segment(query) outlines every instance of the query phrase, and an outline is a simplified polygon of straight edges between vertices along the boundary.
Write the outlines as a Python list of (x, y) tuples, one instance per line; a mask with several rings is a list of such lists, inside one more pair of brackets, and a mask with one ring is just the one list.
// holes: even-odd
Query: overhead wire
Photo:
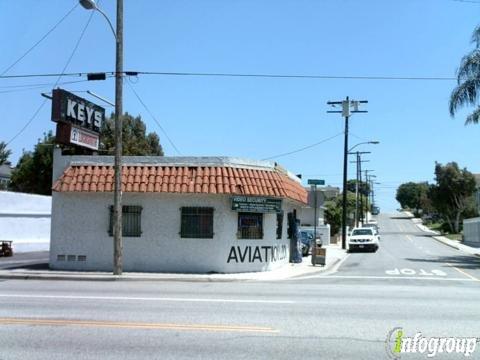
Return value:
[(261, 159), (264, 160), (269, 160), (277, 158), (282, 157), (296, 153), (309, 149), (324, 143), (337, 137), (343, 134), (343, 130), (342, 132), (338, 133), (337, 134), (322, 140), (313, 144), (305, 146), (301, 148), (292, 151), (279, 154), (265, 158)]
[[(84, 27), (83, 28), (81, 33), (66, 63), (61, 72), (64, 73), (73, 58), (74, 54), (75, 54), (82, 39), (92, 19), (94, 12), (92, 11)], [(37, 116), (42, 108), (43, 108), (48, 99), (45, 98), (29, 120), (25, 124), (5, 145), (8, 145), (24, 132)], [(63, 75), (59, 75), (53, 87), (56, 87), (60, 81)]]
[(162, 126), (155, 116), (142, 99), (135, 89), (127, 77), (127, 84), (130, 88), (134, 94), (137, 99), (152, 118), (158, 126), (167, 139), (168, 141), (178, 154), (180, 155), (181, 153), (177, 147), (171, 139), (164, 128)]
[(79, 3), (75, 3), (77, 4), (71, 8), (62, 18), (35, 43), (15, 61), (0, 73), (0, 75), (4, 75), (17, 64), (24, 58), (32, 51), (46, 38), (68, 17), (74, 10), (78, 7)]
[[(138, 75), (179, 76), (194, 77), (226, 77), (249, 78), (266, 78), (289, 79), (315, 79), (348, 80), (394, 80), (417, 81), (456, 81), (457, 77), (442, 77), (420, 76), (362, 76), (340, 75), (290, 74), (273, 74), (251, 73), (214, 73), (192, 72), (169, 72), (147, 71), (125, 71), (121, 74), (129, 76), (129, 73), (134, 73)], [(54, 73), (32, 74), (26, 74), (6, 75), (0, 76), (0, 79), (46, 77), (50, 77), (61, 76), (66, 77), (75, 76), (79, 77), (88, 75), (90, 72), (76, 72), (74, 73)], [(116, 75), (114, 71), (105, 72), (103, 73), (110, 75)]]
[(27, 85), (23, 86), (19, 86), (15, 88), (7, 88), (7, 90), (3, 90), (1, 86), (0, 88), (0, 94), (11, 93), (28, 91), (37, 90), (44, 88), (49, 88), (61, 85), (74, 84), (79, 83), (88, 82), (88, 80), (80, 80), (76, 81), (71, 81), (55, 83), (35, 84)]

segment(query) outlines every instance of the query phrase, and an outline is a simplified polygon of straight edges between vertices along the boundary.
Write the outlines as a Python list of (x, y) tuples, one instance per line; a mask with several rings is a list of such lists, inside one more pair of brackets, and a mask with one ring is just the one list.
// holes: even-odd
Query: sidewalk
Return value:
[[(422, 219), (412, 218), (412, 220), (420, 230), (424, 231), (437, 236), (432, 236), (432, 238), (446, 245), (458, 250), (462, 251), (466, 253), (480, 257), (480, 248), (469, 246), (462, 243), (460, 241), (452, 240), (440, 235), (440, 233), (436, 231), (430, 229), (426, 226), (422, 224)], [(407, 212), (403, 212), (405, 213), (413, 217), (413, 215)]]
[(127, 272), (120, 276), (116, 276), (106, 272), (90, 272), (68, 271), (60, 271), (44, 269), (40, 270), (22, 268), (7, 270), (0, 270), (0, 279), (48, 280), (114, 281), (174, 281), (197, 282), (222, 282), (245, 281), (271, 281), (293, 279), (300, 276), (328, 271), (346, 256), (346, 251), (341, 249), (341, 246), (334, 244), (326, 246), (327, 251), (326, 266), (319, 265), (313, 266), (311, 263), (311, 256), (303, 257), (302, 263), (295, 264), (290, 263), (280, 268), (271, 271), (227, 274), (190, 274), (168, 273), (139, 273)]

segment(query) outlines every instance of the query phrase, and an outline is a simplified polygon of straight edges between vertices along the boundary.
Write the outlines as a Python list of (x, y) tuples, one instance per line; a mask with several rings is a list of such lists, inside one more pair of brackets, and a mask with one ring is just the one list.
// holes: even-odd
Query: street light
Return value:
[(123, 113), (123, 80), (122, 76), (123, 72), (123, 0), (117, 0), (116, 27), (116, 31), (107, 15), (99, 8), (94, 0), (79, 0), (80, 5), (88, 10), (98, 11), (107, 21), (111, 29), (116, 40), (116, 60), (115, 83), (115, 141), (114, 168), (114, 196), (113, 219), (114, 254), (113, 257), (113, 275), (122, 275), (123, 261), (122, 226), (122, 191), (121, 187), (122, 157), (122, 120), (121, 116)]
[(365, 144), (376, 144), (374, 145), (381, 143), (378, 141), (365, 141), (367, 142), (362, 142), (355, 145), (348, 150), (349, 154), (355, 147)]

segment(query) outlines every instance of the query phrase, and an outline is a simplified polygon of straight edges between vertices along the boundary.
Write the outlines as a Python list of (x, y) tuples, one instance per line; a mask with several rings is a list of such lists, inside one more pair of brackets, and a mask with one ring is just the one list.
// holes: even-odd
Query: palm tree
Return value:
[(469, 105), (476, 106), (476, 109), (466, 118), (465, 125), (470, 124), (477, 124), (480, 119), (480, 107), (477, 103), (477, 98), (480, 94), (480, 26), (477, 26), (472, 35), (472, 41), (475, 45), (475, 49), (463, 57), (460, 64), (457, 75), (457, 80), (458, 84), (452, 92), (449, 105), (449, 110), (452, 117), (454, 116), (457, 110), (463, 106)]

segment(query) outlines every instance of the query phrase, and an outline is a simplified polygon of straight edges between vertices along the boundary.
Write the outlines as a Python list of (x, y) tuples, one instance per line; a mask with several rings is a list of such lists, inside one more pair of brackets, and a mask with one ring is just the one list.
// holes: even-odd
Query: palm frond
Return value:
[(470, 53), (464, 56), (461, 61), (457, 74), (458, 81), (459, 85), (462, 81), (480, 76), (480, 49), (475, 49)]
[(480, 119), (480, 107), (476, 107), (478, 108), (471, 114), (466, 118), (465, 125), (472, 124), (478, 124)]
[(451, 93), (449, 105), (449, 109), (451, 116), (454, 116), (457, 109), (465, 105), (475, 105), (476, 103), (477, 95), (479, 95), (480, 82), (480, 78), (473, 78), (464, 81), (456, 87)]
[(478, 25), (473, 32), (471, 40), (476, 46), (478, 49), (480, 46), (480, 25)]

